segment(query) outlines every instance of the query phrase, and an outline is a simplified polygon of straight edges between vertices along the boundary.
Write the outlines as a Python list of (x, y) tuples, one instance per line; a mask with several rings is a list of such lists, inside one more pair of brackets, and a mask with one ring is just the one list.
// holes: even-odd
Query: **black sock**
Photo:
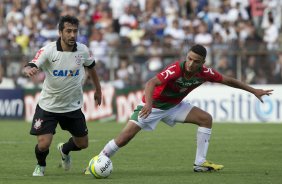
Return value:
[(62, 148), (62, 152), (67, 155), (68, 155), (70, 151), (77, 151), (82, 150), (78, 147), (77, 147), (73, 141), (73, 138), (71, 137), (68, 142), (64, 144)]
[(38, 163), (38, 165), (42, 166), (46, 166), (46, 158), (49, 153), (49, 149), (43, 152), (38, 149), (38, 143), (35, 147), (35, 153)]

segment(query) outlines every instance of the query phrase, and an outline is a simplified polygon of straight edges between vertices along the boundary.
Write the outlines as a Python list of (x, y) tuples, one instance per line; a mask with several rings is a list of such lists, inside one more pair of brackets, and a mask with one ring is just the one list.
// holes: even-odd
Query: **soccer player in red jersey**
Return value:
[(273, 90), (256, 89), (233, 78), (221, 74), (212, 68), (208, 68), (204, 65), (206, 54), (206, 49), (201, 45), (193, 45), (187, 55), (186, 60), (181, 62), (176, 62), (170, 65), (147, 82), (145, 86), (145, 92), (141, 104), (137, 106), (127, 124), (122, 131), (116, 138), (109, 141), (100, 153), (110, 157), (129, 142), (141, 129), (148, 130), (154, 130), (157, 124), (161, 121), (171, 126), (174, 126), (176, 122), (187, 123), (192, 123), (198, 125), (199, 127), (197, 131), (197, 147), (196, 156), (193, 168), (194, 172), (202, 172), (215, 170), (220, 170), (225, 166), (218, 164), (216, 164), (206, 160), (207, 153), (212, 129), (212, 118), (210, 114), (197, 107), (193, 106), (188, 102), (183, 100), (190, 92), (202, 84), (207, 81), (220, 83), (247, 91), (253, 94), (262, 102), (262, 95), (270, 95)]

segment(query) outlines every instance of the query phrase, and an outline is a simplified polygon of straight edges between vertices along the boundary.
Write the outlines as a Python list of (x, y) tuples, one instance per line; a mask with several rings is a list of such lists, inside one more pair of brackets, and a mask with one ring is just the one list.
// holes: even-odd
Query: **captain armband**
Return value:
[(95, 60), (94, 60), (91, 65), (87, 66), (84, 67), (87, 67), (88, 69), (92, 69), (95, 65)]

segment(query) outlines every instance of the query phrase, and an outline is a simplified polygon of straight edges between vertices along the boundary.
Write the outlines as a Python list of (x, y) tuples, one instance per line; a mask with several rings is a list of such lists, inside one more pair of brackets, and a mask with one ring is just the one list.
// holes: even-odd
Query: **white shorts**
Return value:
[(135, 123), (144, 130), (154, 130), (159, 122), (162, 121), (168, 125), (170, 126), (174, 126), (177, 122), (183, 123), (191, 110), (194, 106), (190, 104), (190, 103), (186, 101), (182, 101), (182, 102), (172, 108), (167, 110), (163, 110), (155, 108), (152, 108), (152, 111), (147, 118), (141, 118), (140, 119), (139, 114), (144, 105), (145, 104), (142, 104), (138, 105), (131, 116), (130, 121), (134, 122)]

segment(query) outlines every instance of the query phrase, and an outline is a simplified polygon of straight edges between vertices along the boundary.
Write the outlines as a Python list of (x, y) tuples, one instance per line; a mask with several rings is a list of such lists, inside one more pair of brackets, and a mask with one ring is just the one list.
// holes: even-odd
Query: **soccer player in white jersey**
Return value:
[(71, 136), (67, 143), (60, 143), (57, 147), (62, 157), (61, 164), (65, 170), (70, 170), (71, 162), (69, 151), (78, 151), (88, 147), (88, 130), (86, 124), (85, 117), (81, 110), (83, 103), (83, 92), (82, 88), (85, 75), (85, 68), (87, 68), (96, 89), (94, 97), (97, 104), (100, 105), (102, 96), (100, 83), (94, 67), (95, 63), (94, 59), (86, 45), (76, 42), (78, 32), (79, 20), (71, 16), (62, 16), (58, 26), (60, 38), (56, 41), (48, 44), (39, 50), (33, 60), (24, 67), (23, 72), (27, 77), (35, 77), (40, 68), (45, 74), (45, 78), (37, 107), (33, 119), (30, 134), (37, 136), (38, 143), (35, 147), (35, 154), (38, 161), (32, 176), (44, 176), (46, 164), (46, 160), (52, 140), (57, 124), (64, 130), (70, 131)]

